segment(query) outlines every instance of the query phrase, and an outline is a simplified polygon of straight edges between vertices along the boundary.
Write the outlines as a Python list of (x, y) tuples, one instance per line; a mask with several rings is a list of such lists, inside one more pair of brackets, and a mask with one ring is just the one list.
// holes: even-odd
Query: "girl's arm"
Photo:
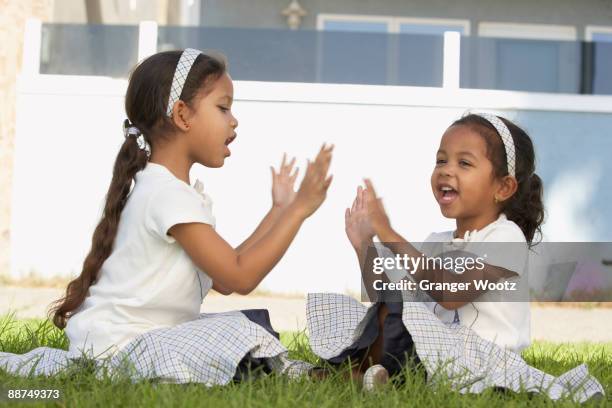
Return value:
[[(405, 255), (416, 258), (420, 258), (424, 255), (419, 251), (392, 228), (381, 201), (376, 195), (371, 181), (365, 180), (367, 188), (365, 192), (368, 215), (373, 228), (380, 240), (396, 254)], [(471, 282), (475, 280), (488, 280), (494, 282), (506, 278), (518, 275), (514, 272), (503, 268), (485, 264), (483, 269), (473, 269), (467, 270), (462, 274), (458, 274), (453, 271), (442, 268), (428, 268), (421, 265), (412, 276), (416, 281), (427, 280), (433, 283), (458, 283)], [(446, 291), (431, 291), (427, 292), (441, 305), (448, 310), (454, 310), (474, 300), (487, 290), (476, 290), (474, 285), (470, 285), (468, 290), (454, 292)], [(425, 261), (426, 266), (431, 264)]]
[(286, 161), (286, 154), (284, 154), (280, 167), (280, 171), (276, 172), (273, 167), (270, 167), (272, 174), (272, 198), (273, 200), (272, 207), (264, 217), (253, 233), (241, 244), (235, 250), (240, 253), (261, 238), (265, 233), (269, 231), (273, 224), (278, 221), (282, 213), (295, 198), (294, 186), (299, 170), (297, 167), (293, 172), (293, 167), (296, 160), (294, 157), (288, 164)]
[[(373, 256), (376, 256), (376, 251), (368, 252), (369, 248), (374, 248), (373, 238), (375, 233), (369, 221), (365, 202), (364, 191), (360, 185), (357, 189), (356, 196), (351, 207), (345, 210), (345, 230), (348, 239), (356, 253), (364, 285), (368, 296), (368, 300), (373, 302), (377, 300), (377, 294), (373, 289), (374, 277), (372, 273), (364, 273), (372, 270)], [(385, 273), (377, 279), (382, 279), (384, 283), (389, 281)]]
[(278, 221), (283, 210), (280, 207), (273, 206), (264, 217), (253, 233), (242, 243), (237, 247), (235, 248), (236, 252), (241, 253), (252, 245), (269, 231), (272, 226)]
[(286, 212), (279, 222), (274, 225), (267, 234), (240, 254), (229, 245), (210, 225), (198, 223), (178, 224), (172, 227), (169, 232), (180, 244), (198, 267), (207, 273), (215, 283), (214, 288), (222, 293), (235, 292), (242, 294), (249, 294), (282, 257), (296, 234), (305, 218), (303, 211), (297, 207)]
[(323, 146), (314, 162), (308, 164), (305, 176), (293, 202), (281, 214), (278, 219), (262, 237), (239, 253), (226, 242), (210, 225), (199, 223), (176, 224), (167, 232), (176, 239), (198, 267), (209, 275), (217, 287), (228, 292), (236, 292), (240, 294), (248, 294), (253, 290), (282, 257), (297, 233), (304, 220), (314, 213), (324, 200), (333, 177), (327, 177), (333, 147), (327, 148)]

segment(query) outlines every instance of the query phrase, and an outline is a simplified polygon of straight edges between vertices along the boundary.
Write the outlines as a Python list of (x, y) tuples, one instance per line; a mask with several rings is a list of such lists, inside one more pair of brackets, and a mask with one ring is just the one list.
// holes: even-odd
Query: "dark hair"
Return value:
[[(147, 162), (147, 154), (137, 146), (136, 137), (127, 137), (121, 147), (115, 161), (112, 178), (107, 195), (102, 217), (93, 234), (91, 248), (84, 261), (82, 273), (68, 284), (65, 296), (54, 303), (50, 311), (54, 324), (59, 328), (65, 328), (68, 318), (83, 304), (91, 285), (97, 281), (99, 271), (105, 261), (111, 254), (118, 228), (121, 213), (126, 203), (136, 173), (144, 168)], [(178, 50), (157, 53), (145, 59), (131, 72), (125, 99), (125, 110), (129, 121), (141, 131), (153, 152), (162, 139), (166, 139), (176, 128), (171, 118), (166, 113), (170, 90), (175, 70), (182, 52)], [(193, 109), (196, 99), (205, 95), (211, 82), (221, 77), (226, 71), (225, 58), (220, 54), (200, 54), (194, 62), (183, 87), (180, 99)]]
[[(541, 225), (544, 221), (543, 186), (541, 178), (535, 172), (535, 153), (532, 141), (525, 131), (506, 118), (499, 117), (506, 125), (510, 131), (515, 145), (515, 175), (518, 185), (517, 190), (512, 197), (503, 203), (502, 211), (508, 219), (516, 223), (521, 229), (530, 245), (534, 243), (536, 233), (541, 240)], [(503, 142), (495, 127), (487, 120), (476, 114), (469, 114), (454, 122), (452, 126), (459, 125), (468, 126), (485, 138), (487, 146), (487, 154), (493, 165), (494, 176), (500, 178), (508, 175), (507, 159)]]

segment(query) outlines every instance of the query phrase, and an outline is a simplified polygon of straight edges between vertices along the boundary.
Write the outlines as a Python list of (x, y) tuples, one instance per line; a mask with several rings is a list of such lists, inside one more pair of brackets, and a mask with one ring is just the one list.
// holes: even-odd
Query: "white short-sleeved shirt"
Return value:
[(112, 253), (103, 264), (96, 283), (90, 287), (88, 295), (83, 304), (68, 321), (66, 329), (72, 351), (85, 351), (99, 357), (110, 354), (120, 349), (137, 336), (150, 330), (174, 326), (197, 318), (203, 299), (212, 286), (212, 280), (202, 271), (198, 269), (175, 239), (167, 234), (168, 229), (177, 224), (198, 222), (215, 226), (215, 220), (212, 214), (212, 202), (209, 197), (176, 177), (164, 166), (149, 162), (144, 169), (136, 174), (134, 187), (122, 212)]
[[(528, 294), (528, 280), (524, 276), (528, 266), (528, 248), (525, 237), (518, 225), (510, 220), (502, 213), (497, 220), (480, 230), (466, 232), (464, 238), (454, 238), (454, 231), (449, 231), (430, 234), (423, 244), (421, 251), (431, 256), (444, 252), (460, 249), (483, 256), (482, 251), (487, 251), (486, 264), (501, 267), (516, 273), (517, 277), (505, 279), (507, 281), (516, 283), (517, 293)], [(469, 303), (457, 309), (460, 324), (470, 327), (480, 336), (501, 346), (518, 352), (530, 345), (530, 308), (528, 302), (514, 302), (500, 301), (508, 292), (491, 291), (483, 294), (475, 302)], [(443, 322), (451, 323), (455, 320), (455, 311), (445, 309), (434, 301), (427, 305)], [(512, 249), (507, 251), (500, 250), (490, 251), (493, 247), (477, 244), (494, 242), (507, 243), (516, 243), (508, 247)], [(406, 271), (388, 270), (386, 273), (393, 282), (406, 275)], [(381, 251), (379, 247), (379, 256), (394, 256), (386, 247)]]
[[(501, 346), (518, 352), (530, 345), (530, 308), (528, 302), (508, 302), (498, 301), (504, 297), (504, 292), (491, 291), (479, 296), (478, 301), (462, 306), (457, 310), (461, 325), (470, 326), (480, 336)], [(445, 252), (456, 246), (473, 253), (478, 254), (484, 250), (477, 243), (519, 243), (519, 245), (512, 244), (511, 250), (488, 252), (487, 264), (504, 268), (518, 274), (517, 277), (509, 278), (504, 280), (517, 283), (517, 292), (528, 293), (528, 281), (525, 275), (527, 268), (528, 248), (524, 234), (518, 225), (509, 219), (502, 212), (497, 220), (478, 231), (467, 232), (464, 238), (454, 238), (454, 231), (430, 234), (424, 244), (438, 242), (443, 243)], [(436, 314), (440, 319), (449, 323), (453, 321), (455, 315), (454, 311), (449, 311), (438, 305), (432, 304)]]

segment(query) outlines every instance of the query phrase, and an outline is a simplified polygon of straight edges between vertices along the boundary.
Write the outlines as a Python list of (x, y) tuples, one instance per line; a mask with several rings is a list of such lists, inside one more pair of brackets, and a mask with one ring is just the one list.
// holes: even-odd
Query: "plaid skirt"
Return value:
[[(444, 382), (462, 393), (479, 393), (488, 388), (500, 388), (518, 392), (542, 393), (554, 400), (568, 396), (576, 402), (583, 402), (595, 396), (604, 396), (603, 386), (589, 374), (585, 363), (556, 378), (528, 365), (520, 355), (481, 338), (469, 328), (458, 324), (446, 324), (441, 321), (421, 302), (402, 302), (401, 321), (409, 334), (419, 361), (426, 371), (428, 383)], [(371, 344), (371, 339), (363, 339), (377, 314), (377, 307), (367, 307), (351, 297), (339, 294), (309, 294), (307, 301), (307, 321), (310, 345), (315, 354), (329, 362), (337, 362), (337, 358), (359, 348), (359, 344)]]
[(308, 363), (288, 359), (286, 348), (280, 343), (278, 335), (271, 327), (267, 310), (260, 309), (217, 313), (204, 313), (196, 320), (187, 322), (174, 327), (152, 330), (138, 336), (120, 351), (104, 359), (91, 360), (87, 357), (63, 350), (41, 347), (21, 355), (0, 352), (0, 368), (19, 376), (40, 375), (54, 375), (85, 361), (93, 361), (99, 375), (127, 375), (135, 381), (148, 379), (176, 383), (200, 383), (209, 386), (226, 384), (233, 380), (241, 380), (250, 372), (276, 372), (294, 377), (306, 374), (312, 366)]

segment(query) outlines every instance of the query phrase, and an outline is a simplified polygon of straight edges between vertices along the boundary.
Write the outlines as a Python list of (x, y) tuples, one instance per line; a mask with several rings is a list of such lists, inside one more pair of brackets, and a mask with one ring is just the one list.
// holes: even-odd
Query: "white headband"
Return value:
[(498, 116), (486, 113), (474, 113), (474, 114), (483, 118), (493, 125), (502, 139), (505, 148), (508, 170), (509, 175), (515, 177), (515, 147), (512, 135), (511, 135), (510, 131), (506, 125)]
[(195, 60), (202, 52), (202, 51), (190, 48), (186, 48), (182, 53), (176, 68), (174, 74), (167, 107), (167, 116), (171, 117), (174, 104), (180, 99), (184, 84), (192, 66)]

